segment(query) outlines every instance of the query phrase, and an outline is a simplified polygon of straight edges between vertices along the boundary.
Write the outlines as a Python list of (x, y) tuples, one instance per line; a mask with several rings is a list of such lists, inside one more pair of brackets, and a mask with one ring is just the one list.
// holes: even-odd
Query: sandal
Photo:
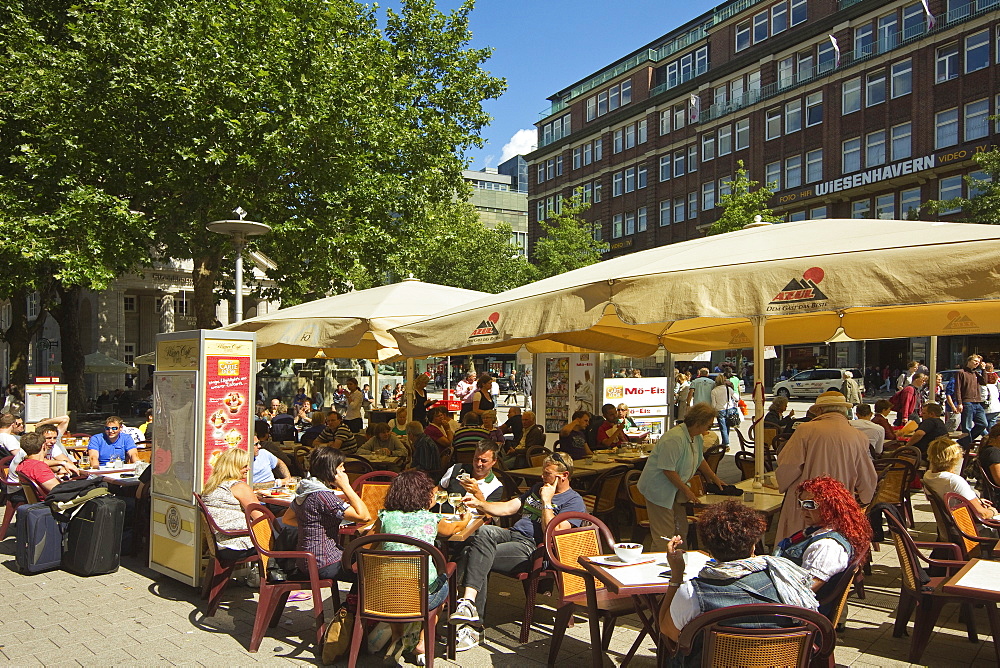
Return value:
[(288, 602), (298, 602), (311, 600), (313, 594), (309, 593), (300, 591), (296, 591), (291, 594), (288, 598)]

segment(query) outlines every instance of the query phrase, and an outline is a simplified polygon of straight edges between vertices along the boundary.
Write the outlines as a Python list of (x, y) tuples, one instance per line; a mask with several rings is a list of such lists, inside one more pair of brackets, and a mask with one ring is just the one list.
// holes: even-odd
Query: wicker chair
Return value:
[(913, 463), (908, 459), (888, 458), (879, 461), (879, 472), (876, 490), (869, 507), (873, 506), (878, 503), (888, 503), (894, 505), (905, 519), (907, 526), (913, 527), (913, 517), (910, 499), (911, 483), (915, 475), (915, 469)]
[(581, 492), (585, 506), (590, 514), (603, 519), (615, 511), (617, 507), (618, 493), (622, 482), (630, 469), (628, 465), (623, 465), (608, 469), (597, 476), (587, 489)]
[(258, 555), (235, 560), (222, 559), (218, 556), (217, 535), (228, 537), (240, 537), (249, 536), (249, 530), (222, 530), (213, 519), (200, 494), (195, 493), (194, 497), (199, 507), (202, 517), (202, 533), (210, 561), (207, 565), (203, 577), (202, 598), (207, 599), (206, 616), (213, 616), (219, 607), (224, 592), (231, 579), (235, 568), (240, 565), (258, 561)]
[(996, 506), (1000, 503), (1000, 486), (993, 484), (992, 479), (988, 471), (984, 469), (981, 462), (977, 460), (976, 465), (976, 476), (980, 484), (981, 497), (988, 500)]
[[(960, 546), (971, 552), (978, 546), (981, 556), (988, 559), (994, 559), (996, 555), (994, 553), (998, 539), (991, 536), (996, 534), (1000, 527), (1000, 522), (980, 518), (975, 511), (970, 502), (959, 494), (948, 492), (944, 498), (944, 505), (954, 522), (955, 527), (960, 533), (962, 540)], [(979, 534), (979, 527), (983, 527), (990, 536), (983, 536)]]
[[(364, 503), (373, 519), (378, 517), (378, 512), (384, 508), (386, 499), (391, 483), (391, 479), (395, 478), (397, 474), (389, 471), (371, 471), (360, 476), (353, 481), (351, 486)], [(363, 527), (356, 524), (342, 524), (340, 528), (340, 535), (345, 537), (357, 534)]]
[(304, 445), (296, 445), (293, 450), (292, 455), (293, 459), (296, 461), (300, 469), (304, 474), (308, 474), (309, 470), (309, 462), (311, 453), (314, 448)]
[[(955, 503), (953, 507), (929, 489), (925, 489), (933, 510), (938, 527), (938, 538), (956, 545), (960, 548), (963, 561), (975, 557), (992, 559), (995, 548), (1000, 539), (994, 536), (980, 536), (977, 532), (977, 524), (983, 524), (972, 509), (967, 503)], [(961, 497), (948, 492), (948, 496), (953, 496), (964, 502)]]
[(728, 450), (728, 448), (720, 443), (705, 450), (704, 455), (704, 459), (712, 470), (716, 472), (721, 461)]
[(641, 471), (635, 470), (631, 470), (626, 475), (625, 481), (627, 493), (632, 507), (634, 520), (632, 536), (632, 541), (645, 544), (645, 538), (650, 535), (650, 525), (645, 497), (638, 489), (638, 480), (641, 475)]
[[(454, 610), (456, 600), (455, 563), (447, 561), (439, 549), (429, 544), (411, 537), (391, 534), (374, 534), (355, 540), (344, 553), (342, 562), (358, 574), (358, 602), (348, 666), (352, 668), (356, 666), (361, 646), (364, 642), (365, 621), (397, 623), (423, 622), (425, 633), (426, 666), (433, 666), (436, 643), (436, 627), (439, 619), (447, 620), (449, 611)], [(429, 566), (432, 561), (438, 573), (447, 575), (449, 587), (448, 597), (436, 608), (428, 609)], [(447, 658), (455, 660), (455, 626), (447, 623)], [(385, 540), (412, 546), (412, 550), (392, 551), (377, 549)]]
[[(830, 621), (818, 612), (809, 609), (777, 604), (750, 604), (725, 607), (701, 614), (683, 627), (677, 642), (675, 655), (690, 656), (701, 640), (701, 666), (740, 666), (744, 667), (791, 666), (802, 668), (827, 664), (832, 666), (836, 635)], [(788, 621), (780, 628), (746, 628), (734, 626), (739, 620), (754, 617), (765, 617), (777, 623), (778, 616)]]
[[(6, 538), (8, 528), (15, 515), (17, 507), (24, 503), (12, 500), (6, 490), (6, 485), (0, 484), (0, 493), (2, 495), (5, 506), (3, 521), (0, 527), (0, 541)], [(15, 458), (11, 455), (0, 460), (0, 480), (7, 480), (10, 462)]]
[(915, 470), (919, 469), (924, 458), (924, 456), (920, 449), (911, 445), (903, 445), (893, 450), (892, 458), (907, 460), (913, 465)]
[(756, 474), (754, 452), (741, 451), (734, 454), (734, 460), (741, 474), (741, 480), (753, 479)]
[(820, 612), (826, 616), (837, 631), (843, 630), (844, 626), (841, 617), (846, 607), (849, 594), (851, 590), (851, 584), (859, 577), (864, 577), (861, 573), (862, 565), (868, 561), (870, 552), (866, 551), (855, 556), (846, 569), (833, 577), (822, 597), (818, 597), (820, 605)]
[[(578, 565), (579, 557), (609, 554), (615, 541), (608, 527), (597, 518), (585, 513), (567, 512), (559, 514), (547, 525), (545, 535), (545, 550), (550, 566), (554, 569), (561, 594), (557, 606), (548, 660), (548, 666), (554, 666), (569, 622), (577, 606), (586, 607), (586, 578), (591, 576)], [(611, 594), (600, 582), (596, 582), (598, 608), (604, 620), (602, 647), (607, 651), (617, 618), (635, 612), (635, 605), (631, 596)], [(621, 665), (627, 665), (647, 633), (643, 630), (634, 642)], [(558, 530), (558, 524), (575, 519), (584, 521), (582, 526)]]
[(18, 471), (16, 474), (22, 489), (25, 495), (28, 504), (35, 504), (40, 502), (40, 499), (44, 497), (44, 493), (33, 480), (32, 480)]
[[(941, 591), (941, 584), (968, 562), (961, 560), (961, 551), (957, 545), (950, 543), (914, 541), (905, 528), (892, 514), (890, 510), (885, 510), (884, 514), (892, 536), (899, 560), (901, 576), (901, 590), (894, 628), (893, 637), (904, 637), (909, 620), (915, 608), (917, 614), (911, 641), (909, 659), (910, 663), (919, 663), (944, 603), (957, 602), (962, 605), (967, 627), (968, 637), (971, 642), (977, 641), (971, 602), (963, 597), (947, 595)], [(943, 577), (927, 577), (919, 562), (945, 569), (947, 575)], [(951, 555), (953, 560), (941, 560), (923, 556), (918, 549), (936, 550)]]
[(344, 469), (352, 483), (355, 480), (365, 474), (375, 470), (370, 462), (362, 457), (354, 455), (350, 455), (345, 458), (344, 464)]
[[(333, 579), (320, 579), (315, 554), (303, 551), (277, 551), (272, 548), (276, 531), (274, 515), (262, 504), (251, 504), (245, 510), (251, 539), (259, 554), (258, 566), (260, 578), (259, 598), (249, 648), (250, 653), (258, 651), (267, 628), (275, 628), (278, 624), (289, 595), (293, 591), (310, 590), (312, 594), (313, 614), (315, 618), (316, 648), (322, 645), (324, 621), (322, 588), (329, 587), (335, 610), (340, 604), (339, 589)], [(305, 559), (307, 567), (305, 579), (290, 579), (277, 583), (270, 583), (267, 578), (267, 564), (270, 559)], [(260, 516), (252, 517), (254, 512), (259, 512)]]
[(538, 445), (540, 446), (531, 446), (526, 450), (525, 455), (527, 461), (531, 467), (540, 467), (545, 458), (551, 455), (553, 452), (544, 446)]

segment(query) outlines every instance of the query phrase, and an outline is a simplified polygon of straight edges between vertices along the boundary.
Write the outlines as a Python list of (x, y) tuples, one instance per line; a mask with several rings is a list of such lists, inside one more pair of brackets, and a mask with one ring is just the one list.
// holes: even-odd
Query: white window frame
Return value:
[(612, 222), (612, 238), (621, 238), (623, 235), (623, 220), (624, 218), (623, 214), (619, 213), (613, 215)]
[(672, 202), (670, 198), (665, 200), (661, 200), (659, 204), (659, 226), (663, 227), (671, 225), (672, 221)]
[[(822, 90), (810, 94), (805, 97), (805, 127), (812, 127), (823, 123), (823, 95)], [(818, 120), (811, 118), (818, 111)]]
[(702, 135), (701, 139), (702, 147), (702, 154), (701, 159), (703, 163), (715, 159), (715, 135), (713, 131)]
[(911, 210), (919, 209), (922, 204), (921, 199), (921, 191), (920, 187), (900, 191), (900, 205), (899, 207), (901, 219), (907, 219)]
[(750, 147), (750, 118), (744, 118), (735, 122), (735, 151), (745, 150)]
[[(912, 153), (912, 122), (908, 122), (895, 125), (890, 129), (890, 146), (891, 158), (894, 162), (911, 157)], [(902, 149), (905, 141), (905, 151)]]
[(702, 200), (701, 207), (702, 211), (707, 211), (715, 207), (715, 180), (702, 183)]
[(869, 73), (866, 78), (865, 101), (866, 107), (876, 106), (885, 102), (886, 98), (886, 75), (884, 69), (880, 71)]
[(617, 197), (623, 195), (624, 174), (621, 170), (613, 174), (612, 182), (613, 186), (612, 189), (612, 196)]
[(912, 93), (912, 59), (908, 58), (892, 65), (890, 69), (891, 74), (890, 79), (890, 97), (893, 99)]
[(957, 41), (949, 44), (938, 47), (935, 52), (935, 83), (940, 83), (948, 81), (959, 76), (960, 69), (959, 62), (960, 51)]
[(879, 130), (866, 134), (865, 142), (865, 167), (868, 168), (884, 165), (886, 161), (886, 130)]
[(647, 229), (647, 207), (643, 206), (638, 208), (636, 212), (636, 229), (637, 233), (645, 232)]
[(776, 192), (782, 190), (782, 166), (780, 161), (768, 163), (765, 167), (765, 180), (764, 185)]
[(718, 138), (717, 145), (717, 154), (719, 157), (732, 153), (732, 125), (724, 125), (718, 128), (717, 134)]
[(806, 184), (819, 182), (823, 180), (823, 148), (818, 148), (806, 153), (805, 160), (805, 180)]
[(858, 112), (862, 108), (863, 102), (862, 86), (860, 77), (856, 77), (842, 83), (842, 115)]
[(787, 188), (796, 188), (801, 187), (803, 182), (802, 165), (802, 155), (793, 155), (785, 158), (784, 163), (784, 178)]
[(790, 0), (789, 15), (789, 26), (793, 27), (802, 23), (808, 20), (808, 11), (807, 0)]
[[(862, 166), (862, 144), (861, 137), (855, 137), (842, 141), (842, 174), (846, 175), (860, 170)], [(847, 160), (851, 161), (850, 165)]]
[(851, 218), (856, 219), (871, 218), (871, 198), (866, 198), (861, 200), (856, 200), (851, 202)]
[(671, 158), (671, 154), (667, 153), (659, 157), (659, 182), (669, 181), (672, 175)]
[(765, 125), (766, 141), (780, 138), (782, 135), (782, 109), (779, 107), (765, 111)]
[(785, 135), (797, 132), (802, 129), (802, 103), (801, 99), (796, 99), (786, 103), (784, 109), (784, 131)]
[(874, 217), (877, 219), (895, 219), (895, 195), (891, 193), (888, 194), (878, 195), (874, 198), (875, 207), (874, 210)]
[(959, 144), (959, 133), (958, 126), (959, 122), (958, 107), (948, 109), (935, 113), (935, 150), (946, 148)]
[[(989, 30), (987, 29), (966, 37), (964, 41), (964, 72), (967, 74), (987, 68), (991, 64), (990, 51), (990, 37)], [(971, 56), (975, 50), (984, 50), (985, 55), (980, 66), (971, 69), (970, 64), (972, 60)], [(980, 40), (979, 45), (971, 42), (976, 39)]]
[[(990, 131), (988, 118), (990, 109), (990, 100), (987, 98), (965, 104), (963, 111), (964, 139), (966, 142), (978, 140), (989, 136)], [(980, 109), (969, 109), (977, 105), (981, 106)]]

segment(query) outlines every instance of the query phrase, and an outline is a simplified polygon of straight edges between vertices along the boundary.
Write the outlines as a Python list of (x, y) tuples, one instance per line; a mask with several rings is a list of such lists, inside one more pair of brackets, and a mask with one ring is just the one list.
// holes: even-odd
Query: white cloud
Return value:
[(502, 153), (500, 159), (501, 163), (517, 155), (527, 154), (535, 148), (537, 141), (537, 133), (535, 128), (518, 130), (502, 148)]

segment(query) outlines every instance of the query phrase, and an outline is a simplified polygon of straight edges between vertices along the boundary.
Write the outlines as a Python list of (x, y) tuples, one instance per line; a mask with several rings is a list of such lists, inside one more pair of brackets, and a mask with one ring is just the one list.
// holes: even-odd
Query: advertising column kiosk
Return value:
[(152, 459), (150, 554), (150, 568), (191, 585), (198, 585), (202, 574), (202, 519), (193, 494), (200, 493), (217, 455), (229, 448), (250, 449), (253, 441), (255, 334), (214, 330), (195, 330), (158, 334), (156, 342), (156, 368), (153, 381), (154, 431)]

